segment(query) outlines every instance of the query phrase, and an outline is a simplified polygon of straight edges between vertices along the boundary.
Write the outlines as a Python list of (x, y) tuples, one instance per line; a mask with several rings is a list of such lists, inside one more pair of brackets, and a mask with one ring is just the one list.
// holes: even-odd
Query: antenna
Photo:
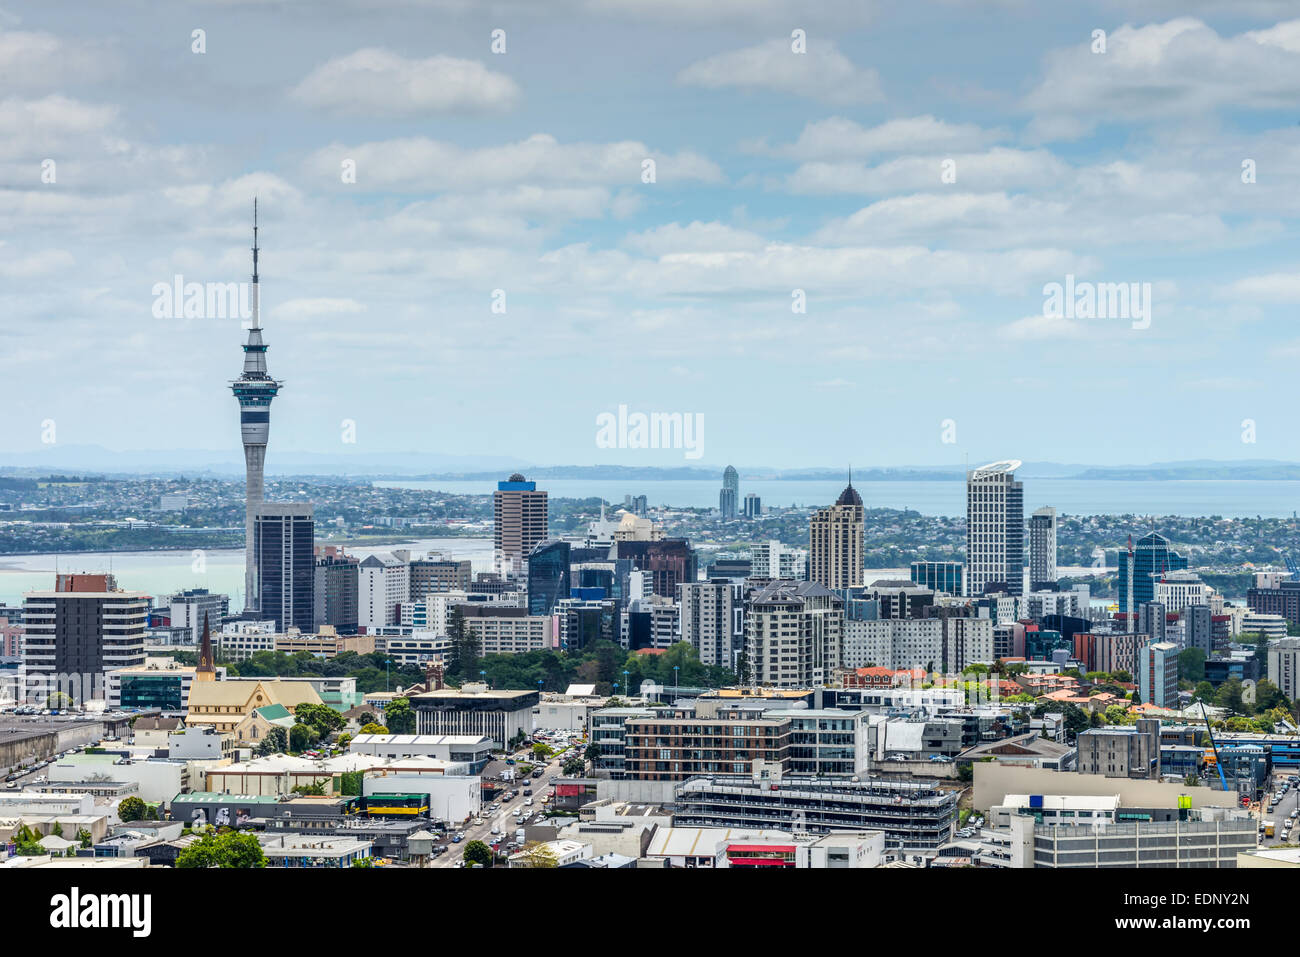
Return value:
[(255, 195), (254, 206), (253, 241), (252, 252), (253, 256), (252, 291), (252, 319), (251, 328), (256, 329), (260, 328), (260, 298), (258, 264), (259, 256), (258, 233), (257, 200)]

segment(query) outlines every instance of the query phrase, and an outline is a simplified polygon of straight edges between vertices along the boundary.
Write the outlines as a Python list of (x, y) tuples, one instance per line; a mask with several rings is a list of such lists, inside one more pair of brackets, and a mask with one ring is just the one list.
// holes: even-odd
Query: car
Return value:
[(542, 769), (538, 768), (538, 769), (533, 770), (531, 777), (535, 778), (540, 778), (543, 773)]
[[(526, 797), (530, 797), (533, 793), (532, 788), (525, 788), (523, 792)], [(532, 802), (527, 802), (530, 803)]]
[(502, 830), (499, 826), (494, 824), (489, 832), (493, 835), (498, 835), (502, 834)]
[(534, 803), (532, 798), (530, 797), (529, 797), (525, 799), (525, 804), (526, 806), (530, 806)]
[(10, 781), (6, 786), (7, 789), (16, 789), (18, 786), (16, 782)]
[(475, 826), (480, 826), (484, 824), (484, 819), (480, 817), (476, 817), (472, 820)]
[(462, 833), (458, 833), (452, 837), (452, 843), (458, 843), (464, 839), (464, 835)]

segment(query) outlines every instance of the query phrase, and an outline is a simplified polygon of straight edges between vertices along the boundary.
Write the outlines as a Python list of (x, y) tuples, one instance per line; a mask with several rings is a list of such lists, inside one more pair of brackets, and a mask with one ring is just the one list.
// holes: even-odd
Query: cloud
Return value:
[(839, 52), (832, 42), (821, 43), (814, 38), (809, 40), (807, 53), (793, 53), (790, 39), (778, 39), (754, 46), (715, 55), (690, 65), (678, 73), (677, 79), (680, 84), (710, 89), (736, 88), (753, 91), (764, 90), (811, 98), (837, 104), (865, 104), (884, 100), (878, 73), (873, 69), (860, 69)]
[(668, 224), (628, 236), (624, 241), (624, 246), (651, 256), (658, 256), (689, 252), (712, 252), (762, 249), (765, 240), (756, 233), (737, 229), (715, 221), (706, 223), (694, 221), (685, 226), (675, 223)]
[(1046, 150), (1029, 151), (998, 147), (983, 153), (899, 157), (874, 166), (861, 163), (815, 161), (802, 164), (785, 181), (792, 192), (808, 194), (834, 194), (841, 193), (878, 194), (921, 189), (952, 190), (953, 184), (944, 182), (943, 174), (949, 167), (955, 172), (956, 182), (966, 188), (998, 188), (1023, 189), (1056, 184), (1069, 170), (1069, 166)]
[(895, 119), (870, 127), (865, 127), (844, 117), (833, 117), (808, 123), (794, 143), (770, 149), (761, 143), (753, 149), (757, 151), (804, 161), (821, 160), (859, 159), (878, 154), (921, 151), (954, 150), (968, 151), (983, 148), (1007, 136), (1004, 131), (986, 130), (975, 124), (953, 124), (928, 115)]
[(351, 315), (365, 311), (365, 307), (354, 299), (348, 298), (302, 298), (288, 300), (271, 310), (271, 317), (276, 320), (295, 321), (312, 320), (329, 316)]
[(1067, 339), (1077, 339), (1084, 337), (1084, 329), (1081, 323), (1063, 318), (1051, 318), (1041, 315), (1031, 315), (999, 327), (998, 334), (1001, 338), (1018, 341), (1029, 341)]
[(1291, 304), (1300, 302), (1300, 273), (1273, 273), (1240, 279), (1230, 284), (1224, 294), (1229, 298)]
[(721, 182), (724, 177), (716, 164), (690, 151), (669, 154), (654, 151), (638, 141), (560, 144), (553, 136), (538, 133), (519, 141), (498, 146), (471, 148), (421, 137), (363, 143), (350, 146), (332, 145), (316, 152), (307, 161), (308, 174), (338, 182), (342, 160), (351, 158), (356, 164), (358, 189), (469, 190), (525, 183), (532, 185), (640, 185), (643, 160), (654, 159), (658, 184), (669, 184), (682, 181)]
[(509, 76), (491, 71), (478, 61), (437, 56), (421, 60), (408, 59), (383, 48), (365, 48), (349, 55), (332, 59), (313, 70), (291, 93), (292, 98), (306, 105), (345, 114), (363, 116), (407, 117), (440, 113), (499, 111), (511, 108), (519, 98), (519, 88)]
[(1127, 123), (1194, 116), (1225, 107), (1249, 110), (1291, 110), (1300, 94), (1300, 21), (1283, 22), (1270, 29), (1225, 38), (1197, 18), (1184, 17), (1140, 27), (1125, 25), (1108, 33), (1106, 53), (1091, 53), (1090, 37), (1082, 37), (1077, 44), (1047, 54), (1043, 80), (1023, 101), (1024, 108), (1034, 114), (1032, 134), (1045, 139), (1072, 139), (1086, 134), (1102, 122)]
[(6, 92), (50, 90), (99, 80), (115, 70), (114, 58), (101, 46), (62, 38), (49, 33), (0, 30), (0, 70)]

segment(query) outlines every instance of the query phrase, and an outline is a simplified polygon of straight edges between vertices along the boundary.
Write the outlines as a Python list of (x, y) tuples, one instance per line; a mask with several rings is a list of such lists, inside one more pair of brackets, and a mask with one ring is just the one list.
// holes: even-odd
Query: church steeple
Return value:
[(204, 622), (198, 664), (195, 677), (195, 681), (215, 681), (215, 668), (210, 633), (209, 614), (204, 612)]

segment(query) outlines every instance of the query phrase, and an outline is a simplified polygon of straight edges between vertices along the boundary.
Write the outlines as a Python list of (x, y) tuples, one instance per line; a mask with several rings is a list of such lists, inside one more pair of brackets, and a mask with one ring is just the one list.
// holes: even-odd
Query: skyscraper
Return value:
[(1057, 515), (1054, 507), (1041, 507), (1031, 514), (1029, 525), (1029, 560), (1031, 591), (1036, 591), (1057, 581)]
[(966, 584), (968, 597), (984, 596), (990, 585), (1015, 597), (1023, 593), (1024, 559), (1023, 484), (1014, 480), (1014, 471), (1022, 464), (1015, 459), (990, 464), (967, 472), (968, 504), (966, 554), (967, 571)]
[(247, 340), (243, 347), (244, 355), (244, 371), (231, 387), (240, 407), (241, 436), (246, 460), (246, 530), (245, 611), (256, 609), (260, 590), (257, 578), (258, 561), (255, 549), (254, 523), (256, 514), (263, 501), (263, 472), (269, 433), (269, 413), (271, 402), (282, 384), (268, 375), (266, 361), (267, 345), (263, 342), (260, 324), (260, 301), (258, 268), (257, 207), (255, 198), (253, 237), (253, 265), (251, 302), (252, 316)]
[[(527, 578), (528, 614), (535, 616), (551, 615), (560, 600), (570, 597), (571, 582), (570, 571), (571, 543), (560, 540), (547, 540), (536, 545), (527, 557)], [(607, 597), (612, 597), (607, 591)]]
[(254, 537), (255, 553), (258, 559), (257, 580), (259, 588), (257, 609), (264, 618), (274, 620), (279, 632), (295, 626), (304, 632), (313, 632), (315, 611), (314, 600), (315, 574), (313, 505), (296, 504), (262, 504), (254, 515)]
[(738, 513), (739, 493), (739, 479), (737, 470), (729, 464), (723, 472), (723, 484), (719, 497), (719, 507), (722, 519), (727, 520), (736, 518)]
[(864, 506), (861, 496), (852, 486), (850, 481), (833, 506), (816, 511), (810, 520), (809, 579), (833, 590), (863, 585)]
[(527, 481), (520, 473), (514, 473), (505, 481), (499, 482), (494, 497), (494, 558), (499, 572), (518, 574), (522, 571), (524, 560), (538, 543), (546, 539), (548, 528), (548, 492), (536, 490), (536, 482)]
[(1122, 548), (1118, 553), (1118, 609), (1127, 614), (1129, 607), (1129, 580), (1131, 576), (1133, 588), (1132, 605), (1135, 608), (1143, 603), (1156, 600), (1156, 583), (1164, 572), (1187, 569), (1187, 559), (1171, 550), (1169, 539), (1153, 532), (1138, 540), (1132, 554), (1132, 573), (1130, 577), (1130, 552)]
[(754, 493), (749, 493), (744, 496), (743, 514), (745, 518), (752, 519), (760, 518), (762, 515), (761, 497)]

